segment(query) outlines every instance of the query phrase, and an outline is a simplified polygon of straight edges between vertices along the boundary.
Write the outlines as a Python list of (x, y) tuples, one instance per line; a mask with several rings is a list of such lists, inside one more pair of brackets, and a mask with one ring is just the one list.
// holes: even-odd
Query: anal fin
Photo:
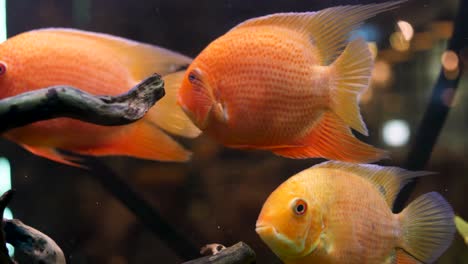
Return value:
[(424, 263), (418, 260), (407, 253), (403, 250), (401, 249), (397, 249), (396, 251), (394, 260), (392, 264), (424, 264)]
[(33, 154), (44, 158), (58, 162), (64, 164), (77, 167), (83, 168), (83, 166), (72, 161), (79, 161), (79, 158), (73, 157), (68, 156), (60, 153), (60, 152), (53, 148), (41, 147), (34, 147), (22, 144), (21, 146)]
[(320, 157), (335, 160), (358, 163), (370, 163), (388, 157), (387, 152), (376, 148), (360, 141), (352, 134), (348, 126), (335, 114), (329, 111), (324, 113), (319, 121), (305, 137), (295, 142), (296, 147), (277, 148), (269, 148), (276, 154), (290, 158), (307, 158)]

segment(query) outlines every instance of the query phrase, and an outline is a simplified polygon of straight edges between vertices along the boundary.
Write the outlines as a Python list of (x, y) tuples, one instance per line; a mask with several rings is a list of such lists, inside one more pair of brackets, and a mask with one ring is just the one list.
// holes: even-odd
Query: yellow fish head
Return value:
[(323, 229), (323, 225), (321, 209), (315, 201), (313, 196), (307, 190), (304, 185), (297, 181), (291, 179), (281, 185), (269, 196), (262, 209), (256, 224), (256, 231), (261, 238), (272, 250), (277, 255), (282, 259), (287, 259), (303, 257), (314, 251), (320, 240), (320, 236)]

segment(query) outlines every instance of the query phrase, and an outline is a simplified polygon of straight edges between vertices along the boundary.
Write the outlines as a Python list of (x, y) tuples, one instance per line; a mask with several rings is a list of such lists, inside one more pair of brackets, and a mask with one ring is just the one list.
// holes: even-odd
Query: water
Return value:
[[(258, 263), (279, 263), (276, 257), (259, 238), (254, 230), (256, 218), (265, 199), (279, 184), (295, 173), (321, 161), (317, 159), (305, 160), (289, 160), (275, 156), (268, 152), (235, 150), (223, 147), (204, 135), (194, 140), (178, 140), (194, 152), (193, 161), (185, 164), (153, 162), (121, 157), (110, 157), (101, 159), (154, 207), (162, 217), (198, 247), (213, 242), (230, 245), (243, 240), (256, 251)], [(71, 263), (119, 263), (181, 263), (182, 259), (151, 231), (97, 181), (93, 171), (86, 171), (58, 164), (33, 155), (9, 141), (1, 140), (0, 155), (8, 158), (12, 167), (12, 185), (18, 191), (10, 207), (17, 218), (49, 235), (60, 245)], [(387, 12), (369, 20), (356, 34), (365, 37), (377, 51), (376, 64), (371, 87), (362, 97), (361, 110), (371, 135), (361, 139), (373, 145), (390, 150), (392, 159), (381, 164), (402, 166), (406, 160), (410, 145), (415, 136), (443, 62), (449, 65), (452, 61), (446, 56), (442, 58), (453, 27), (458, 1), (423, 1), (415, 0), (394, 11)], [(210, 42), (240, 22), (252, 17), (279, 12), (312, 11), (341, 4), (360, 4), (372, 1), (256, 1), (214, 0), (209, 1), (103, 0), (72, 1), (46, 0), (7, 0), (7, 20), (9, 37), (31, 29), (47, 27), (70, 27), (111, 34), (162, 46), (194, 57)], [(466, 137), (468, 113), (466, 86), (466, 78), (462, 78), (447, 119), (425, 170), (438, 172), (419, 181), (409, 200), (429, 191), (438, 191), (450, 202), (456, 213), (468, 220), (468, 209), (466, 202), (468, 141)], [(456, 235), (453, 244), (437, 263), (468, 263), (468, 251), (461, 237)], [(415, 33), (408, 39), (408, 24)], [(407, 22), (406, 26), (398, 26), (397, 21)], [(390, 137), (385, 134), (391, 124), (398, 126), (390, 127)]]

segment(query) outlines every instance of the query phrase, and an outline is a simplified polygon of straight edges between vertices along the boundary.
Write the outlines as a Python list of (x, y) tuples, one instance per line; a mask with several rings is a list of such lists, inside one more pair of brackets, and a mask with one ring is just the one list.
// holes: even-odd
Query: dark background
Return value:
[[(243, 240), (256, 251), (259, 263), (280, 263), (254, 232), (256, 218), (265, 199), (279, 184), (295, 173), (322, 160), (287, 160), (265, 152), (231, 150), (218, 145), (203, 135), (195, 140), (182, 140), (184, 144), (195, 152), (192, 162), (184, 164), (152, 162), (120, 157), (101, 158), (160, 212), (164, 218), (198, 246), (214, 242), (230, 245)], [(11, 206), (15, 217), (49, 235), (61, 246), (71, 263), (181, 263), (180, 259), (95, 180), (93, 173), (52, 162), (29, 153), (13, 143), (0, 140), (0, 155), (8, 158), (12, 164), (13, 186), (18, 192)], [(194, 57), (211, 41), (245, 19), (276, 12), (311, 11), (342, 4), (360, 4), (383, 1), (265, 0), (248, 1), (234, 0), (163, 0), (7, 0), (8, 32), (9, 36), (33, 29), (45, 27), (70, 27), (112, 34), (169, 48)], [(433, 85), (441, 68), (441, 56), (451, 32), (450, 27), (456, 13), (458, 1), (413, 0), (396, 10), (382, 14), (370, 20), (363, 28), (375, 29), (374, 34), (366, 35), (376, 42), (379, 50), (377, 59), (390, 67), (390, 79), (382, 82), (374, 81), (368, 93), (363, 96), (362, 112), (371, 134), (365, 141), (392, 151), (392, 160), (380, 164), (400, 165), (404, 162), (408, 149), (408, 144), (401, 147), (388, 147), (382, 139), (382, 125), (393, 118), (407, 120), (413, 138), (427, 103)], [(467, 191), (468, 115), (466, 80), (462, 80), (453, 106), (426, 170), (439, 172), (420, 181), (410, 199), (430, 191), (437, 191), (443, 195), (463, 218), (468, 219)], [(396, 21), (401, 19), (411, 23), (416, 33), (408, 51), (398, 52), (389, 45), (389, 37), (396, 29)], [(437, 263), (468, 263), (468, 251), (461, 238), (457, 235), (452, 246)]]

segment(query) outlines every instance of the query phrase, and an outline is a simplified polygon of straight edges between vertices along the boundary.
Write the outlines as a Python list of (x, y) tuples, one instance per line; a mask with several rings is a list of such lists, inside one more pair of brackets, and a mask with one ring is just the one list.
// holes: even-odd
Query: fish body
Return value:
[(154, 160), (185, 161), (191, 154), (161, 130), (188, 137), (196, 136), (199, 131), (176, 104), (175, 96), (176, 90), (180, 85), (184, 72), (179, 70), (191, 62), (190, 58), (165, 49), (109, 35), (70, 29), (52, 28), (29, 31), (15, 36), (0, 44), (0, 64), (6, 69), (0, 76), (0, 99), (42, 88), (57, 85), (69, 85), (96, 95), (115, 95), (123, 93), (151, 74), (156, 72), (162, 75), (165, 82), (166, 96), (155, 105), (142, 120), (126, 126), (106, 127), (67, 118), (59, 118), (39, 122), (12, 130), (4, 134), (5, 137), (21, 145), (33, 153), (62, 163), (73, 164), (55, 150), (62, 149), (88, 155), (125, 155)]
[(363, 39), (348, 40), (350, 32), (361, 24), (363, 20), (395, 7), (399, 2), (379, 4), (334, 7), (317, 12), (275, 14), (248, 20), (238, 25), (208, 45), (194, 60), (189, 67), (178, 94), (178, 102), (198, 127), (224, 145), (236, 148), (269, 150), (279, 155), (291, 158), (304, 158), (319, 157), (354, 162), (371, 162), (385, 157), (386, 153), (356, 139), (351, 132), (350, 127), (367, 136), (367, 129), (359, 110), (358, 97), (368, 87), (373, 61), (367, 44)]
[(277, 188), (267, 199), (257, 220), (256, 231), (262, 239), (285, 263), (292, 264), (323, 263), (390, 263), (396, 264), (409, 263), (432, 263), (441, 255), (450, 244), (454, 233), (453, 212), (449, 204), (437, 193), (430, 193), (420, 196), (399, 214), (393, 214), (390, 209), (399, 190), (413, 178), (425, 175), (428, 172), (412, 172), (394, 167), (383, 167), (375, 165), (362, 165), (339, 162), (324, 162), (293, 176)]

